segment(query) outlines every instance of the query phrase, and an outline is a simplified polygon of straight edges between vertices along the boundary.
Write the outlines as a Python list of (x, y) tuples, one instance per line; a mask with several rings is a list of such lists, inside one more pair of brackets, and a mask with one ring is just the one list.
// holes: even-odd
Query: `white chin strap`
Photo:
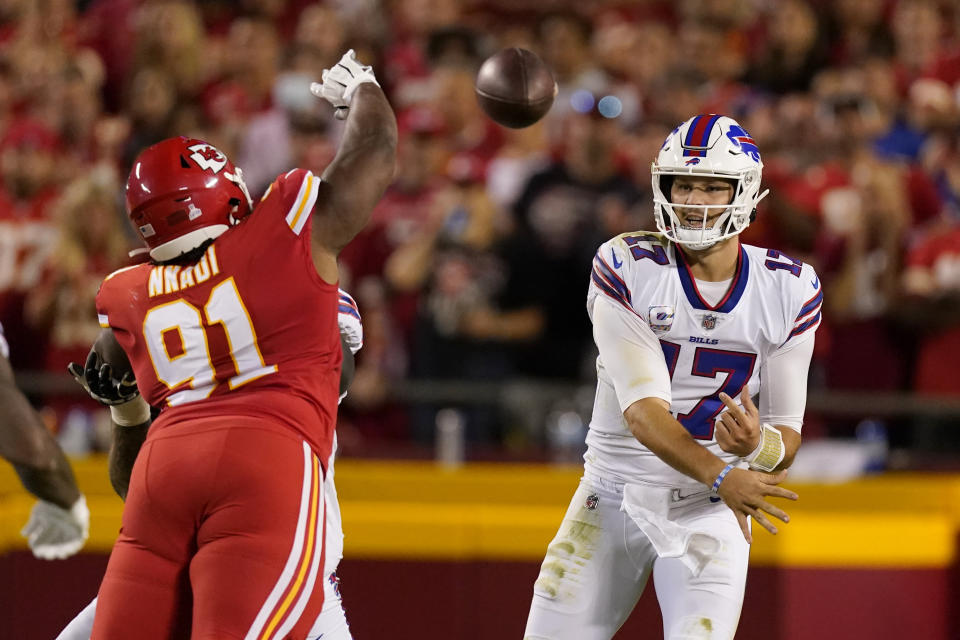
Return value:
[(228, 225), (218, 224), (197, 229), (160, 245), (150, 250), (150, 256), (154, 261), (163, 262), (175, 258), (200, 246), (205, 240), (216, 238), (228, 229)]

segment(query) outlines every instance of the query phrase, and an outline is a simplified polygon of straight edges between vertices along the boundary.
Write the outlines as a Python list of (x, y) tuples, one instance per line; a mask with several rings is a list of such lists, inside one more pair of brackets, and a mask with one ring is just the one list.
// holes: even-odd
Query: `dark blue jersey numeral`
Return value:
[[(713, 394), (702, 398), (689, 412), (679, 414), (677, 418), (691, 434), (694, 438), (708, 440), (713, 438), (715, 420), (724, 406), (718, 395), (723, 392), (735, 399), (751, 378), (756, 361), (756, 354), (703, 347), (699, 347), (695, 351), (691, 374), (698, 377), (715, 378), (722, 373), (728, 374), (722, 384)], [(682, 345), (660, 340), (670, 375), (672, 381)]]
[[(764, 264), (769, 270), (776, 270), (778, 269), (788, 271), (795, 277), (799, 277), (802, 269), (802, 261), (793, 259), (776, 250), (771, 249), (767, 251), (767, 259)], [(776, 260), (779, 259), (784, 259), (789, 262), (781, 262)]]
[(669, 261), (664, 249), (660, 244), (652, 244), (652, 250), (636, 246), (642, 242), (650, 242), (657, 241), (659, 237), (652, 235), (642, 235), (640, 236), (629, 236), (624, 238), (624, 242), (630, 247), (631, 254), (635, 261), (648, 258), (660, 265), (666, 265)]

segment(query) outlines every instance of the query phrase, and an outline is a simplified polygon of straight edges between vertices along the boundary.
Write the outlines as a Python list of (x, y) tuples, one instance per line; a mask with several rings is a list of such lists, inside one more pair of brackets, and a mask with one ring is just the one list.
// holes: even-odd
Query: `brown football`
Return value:
[(549, 68), (537, 55), (525, 49), (513, 47), (501, 50), (487, 59), (480, 68), (475, 83), (475, 90), (479, 104), (486, 114), (497, 123), (510, 128), (523, 128), (536, 122), (550, 109), (557, 91), (557, 85)]
[(91, 349), (98, 353), (102, 361), (111, 364), (113, 377), (119, 380), (128, 373), (133, 377), (133, 372), (132, 367), (125, 352), (116, 339), (111, 331), (107, 330), (103, 330), (98, 336)]

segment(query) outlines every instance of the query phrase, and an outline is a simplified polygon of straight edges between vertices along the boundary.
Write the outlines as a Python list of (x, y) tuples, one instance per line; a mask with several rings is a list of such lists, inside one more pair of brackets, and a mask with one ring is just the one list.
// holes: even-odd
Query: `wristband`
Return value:
[(786, 456), (781, 432), (768, 424), (763, 424), (761, 430), (761, 439), (756, 449), (746, 458), (751, 469), (761, 470), (767, 472), (772, 472)]
[(718, 475), (713, 484), (711, 491), (716, 494), (722, 482), (726, 476), (731, 470), (736, 467), (732, 464), (728, 464)]
[(138, 394), (134, 399), (119, 405), (110, 406), (111, 420), (119, 426), (125, 427), (136, 426), (150, 421), (151, 417), (150, 405)]

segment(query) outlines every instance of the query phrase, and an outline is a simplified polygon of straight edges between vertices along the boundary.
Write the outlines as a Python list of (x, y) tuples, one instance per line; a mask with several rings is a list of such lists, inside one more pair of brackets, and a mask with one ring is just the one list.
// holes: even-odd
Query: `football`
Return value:
[(128, 372), (133, 378), (133, 371), (127, 356), (123, 349), (110, 331), (102, 331), (94, 343), (91, 350), (95, 351), (99, 354), (102, 361), (110, 364), (112, 368), (113, 377), (120, 381)]
[(557, 85), (549, 68), (537, 55), (525, 49), (514, 47), (504, 49), (489, 57), (480, 67), (475, 83), (475, 91), (480, 106), (489, 117), (502, 126), (513, 128), (522, 128), (533, 124), (545, 115), (550, 108), (557, 93)]

